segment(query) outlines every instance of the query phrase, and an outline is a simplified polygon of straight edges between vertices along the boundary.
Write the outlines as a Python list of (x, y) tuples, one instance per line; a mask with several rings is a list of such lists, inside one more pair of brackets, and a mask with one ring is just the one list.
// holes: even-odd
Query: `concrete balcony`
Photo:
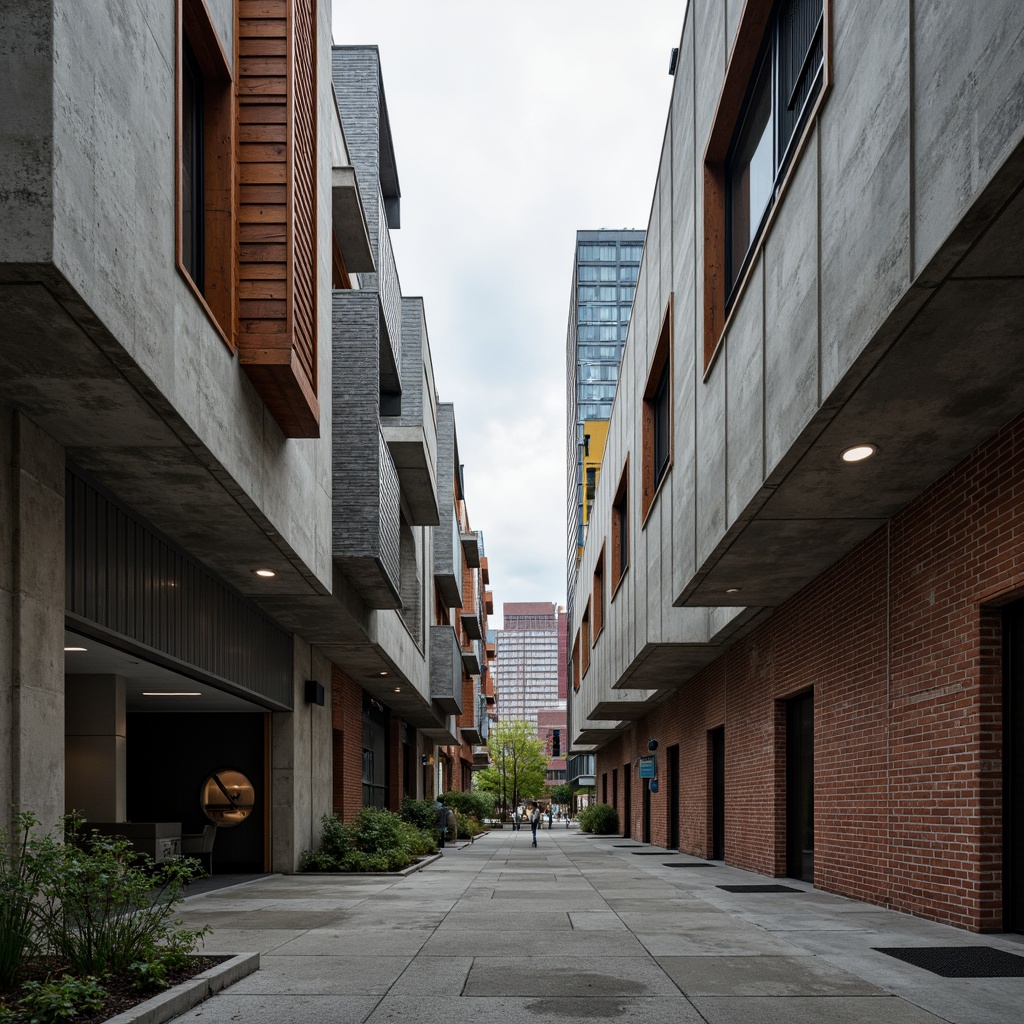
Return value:
[(460, 731), (462, 741), (470, 743), (471, 745), (484, 743), (479, 727), (474, 726), (462, 727)]
[(434, 531), (434, 575), (436, 584), (447, 607), (457, 608), (462, 606), (462, 558), (459, 525), (455, 510), (455, 482), (458, 465), (458, 453), (453, 404), (440, 402), (437, 407), (437, 479), (440, 483), (439, 506), (440, 528)]
[(473, 751), (473, 768), (486, 768), (490, 763), (489, 749), (485, 746), (474, 746)]
[(411, 526), (438, 526), (440, 521), (436, 472), (437, 458), (437, 413), (432, 365), (422, 299), (402, 299), (402, 337), (401, 394), (386, 395), (382, 401), (381, 426), (397, 468)]
[(472, 640), (483, 640), (483, 634), (481, 616), (476, 611), (471, 612), (461, 612), (459, 616), (462, 627), (465, 632), (467, 637)]
[(482, 539), (479, 531), (471, 531), (461, 534), (461, 544), (466, 563), (471, 568), (480, 568), (482, 551)]
[(430, 630), (429, 664), (430, 668), (430, 698), (445, 714), (462, 714), (462, 694), (463, 662), (456, 633), (450, 625), (431, 625)]
[(462, 666), (469, 675), (479, 675), (481, 671), (480, 642), (476, 640), (472, 640), (468, 648), (461, 649)]
[(358, 273), (373, 273), (375, 269), (368, 227), (358, 187), (354, 168), (346, 166), (332, 168), (332, 227), (348, 271)]

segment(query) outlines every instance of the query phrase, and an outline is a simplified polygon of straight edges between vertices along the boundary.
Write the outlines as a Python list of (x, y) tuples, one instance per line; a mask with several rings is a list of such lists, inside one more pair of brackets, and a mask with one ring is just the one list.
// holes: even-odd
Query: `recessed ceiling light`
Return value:
[(846, 449), (842, 454), (842, 460), (849, 463), (853, 463), (862, 461), (870, 457), (876, 453), (878, 449), (874, 444), (860, 444)]
[(378, 673), (379, 677), (386, 677), (390, 674), (386, 671), (381, 671)]
[(143, 696), (172, 696), (176, 697), (191, 696), (200, 696), (203, 694), (197, 691), (193, 692), (189, 691), (144, 691)]
[(399, 687), (395, 687), (393, 692), (397, 693), (401, 692), (401, 688)]
[(65, 646), (64, 649), (65, 652), (84, 652), (88, 649), (84, 647), (72, 646)]
[(273, 570), (265, 568), (251, 570), (254, 574), (262, 578), (271, 578), (276, 576), (276, 572)]
[(736, 587), (732, 587), (726, 589), (725, 593), (732, 594), (739, 593), (741, 588)]

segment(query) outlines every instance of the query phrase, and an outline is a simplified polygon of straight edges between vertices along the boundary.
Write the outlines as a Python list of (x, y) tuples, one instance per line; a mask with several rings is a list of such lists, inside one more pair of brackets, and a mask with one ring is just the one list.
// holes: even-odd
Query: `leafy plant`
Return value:
[(578, 818), (581, 831), (599, 834), (617, 834), (619, 830), (619, 816), (617, 811), (608, 804), (598, 803), (589, 806), (580, 811)]
[(494, 799), (493, 795), (477, 790), (468, 792), (454, 791), (448, 793), (443, 796), (443, 802), (461, 814), (475, 818), (479, 823), (494, 814)]
[[(321, 841), (318, 850), (305, 852), (300, 861), (300, 869), (306, 871), (361, 871), (386, 872), (400, 870), (410, 865), (419, 856), (436, 852), (438, 843), (432, 834), (420, 829), (397, 814), (382, 810), (363, 809), (353, 823), (343, 823), (334, 815), (325, 815), (321, 820)], [(436, 812), (431, 804), (431, 821), (436, 822)]]
[(438, 830), (437, 823), (437, 811), (434, 801), (428, 800), (416, 800), (409, 798), (405, 798), (402, 803), (399, 812), (400, 817), (405, 821), (414, 825), (419, 829), (425, 832), (432, 833)]
[(39, 922), (37, 896), (42, 888), (52, 880), (59, 853), (59, 846), (51, 835), (38, 833), (38, 821), (30, 812), (14, 815), (12, 832), (0, 831), (0, 990), (12, 987), (18, 976), (23, 959), (39, 942)]
[(477, 819), (458, 810), (454, 810), (457, 827), (457, 839), (471, 839), (483, 831), (483, 827)]
[(95, 977), (89, 976), (78, 978), (68, 974), (58, 979), (43, 983), (35, 981), (27, 982), (23, 987), (26, 994), (18, 1003), (27, 1024), (59, 1024), (72, 1018), (83, 1012), (95, 1012), (101, 1009), (108, 994)]
[(475, 789), (488, 794), (502, 806), (503, 814), (508, 810), (514, 811), (523, 798), (539, 797), (543, 792), (548, 759), (544, 751), (542, 741), (536, 736), (536, 725), (524, 720), (500, 720), (492, 730), (488, 742), (491, 764), (473, 775)]
[(79, 975), (103, 975), (126, 972), (132, 964), (158, 959), (163, 949), (191, 951), (209, 929), (184, 929), (173, 918), (174, 907), (182, 901), (185, 882), (203, 872), (198, 860), (179, 859), (155, 867), (151, 859), (137, 854), (128, 840), (92, 832), (82, 835), (80, 819), (69, 819), (68, 841), (60, 847), (53, 874), (42, 888), (40, 904), (41, 927), (49, 950), (67, 959), (72, 970)]

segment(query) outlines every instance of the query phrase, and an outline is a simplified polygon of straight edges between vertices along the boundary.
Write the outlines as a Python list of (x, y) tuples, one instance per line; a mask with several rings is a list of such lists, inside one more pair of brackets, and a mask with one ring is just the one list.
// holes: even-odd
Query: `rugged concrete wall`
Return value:
[(0, 78), (4, 83), (4, 102), (0, 108), (0, 222), (5, 226), (0, 234), (0, 263), (46, 263), (52, 258), (53, 204), (53, 79), (52, 75), (53, 11), (48, 3), (5, 3), (0, 11)]
[[(288, 873), (297, 870), (302, 852), (312, 848), (318, 839), (320, 817), (332, 811), (332, 771), (331, 691), (332, 669), (330, 662), (297, 638), (294, 647), (294, 712), (272, 714), (271, 771), (271, 802), (272, 870)], [(322, 682), (328, 695), (324, 706), (305, 703), (305, 682), (308, 678)]]
[(34, 812), (46, 827), (56, 823), (64, 811), (64, 450), (22, 415), (0, 405), (0, 653), (0, 735), (6, 740), (0, 747), (0, 805)]

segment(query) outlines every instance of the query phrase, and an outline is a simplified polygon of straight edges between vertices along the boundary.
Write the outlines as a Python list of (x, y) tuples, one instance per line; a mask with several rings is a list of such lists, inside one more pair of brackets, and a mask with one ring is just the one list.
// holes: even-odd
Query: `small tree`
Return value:
[(524, 720), (504, 720), (497, 723), (491, 731), (488, 742), (491, 764), (474, 775), (475, 788), (494, 795), (501, 805), (503, 818), (507, 817), (508, 807), (517, 807), (521, 799), (542, 796), (548, 759), (533, 724)]
[(561, 783), (552, 786), (550, 790), (551, 800), (555, 803), (559, 804), (567, 813), (571, 812), (571, 804), (573, 791), (571, 786), (567, 783)]

